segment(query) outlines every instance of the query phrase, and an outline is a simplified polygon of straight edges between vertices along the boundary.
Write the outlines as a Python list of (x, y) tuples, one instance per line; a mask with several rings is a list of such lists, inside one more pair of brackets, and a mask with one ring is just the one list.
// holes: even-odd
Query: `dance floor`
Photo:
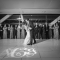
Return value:
[(33, 46), (29, 45), (25, 46), (23, 44), (24, 39), (0, 39), (0, 60), (60, 60), (60, 40), (51, 39), (47, 39), (47, 40), (45, 39), (41, 40), (43, 39), (38, 40), (40, 39), (36, 40), (37, 42), (38, 43), (31, 45)]

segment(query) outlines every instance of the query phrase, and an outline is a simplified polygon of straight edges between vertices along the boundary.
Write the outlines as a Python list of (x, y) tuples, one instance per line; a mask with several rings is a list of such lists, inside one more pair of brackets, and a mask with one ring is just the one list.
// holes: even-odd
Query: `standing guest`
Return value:
[(23, 27), (21, 30), (21, 38), (24, 39), (25, 37), (25, 29)]
[(13, 25), (13, 39), (15, 39), (15, 25)]
[(0, 39), (3, 39), (3, 28), (1, 24), (0, 25)]
[(3, 28), (3, 39), (7, 39), (7, 30), (6, 23)]
[(41, 24), (41, 28), (40, 35), (41, 33), (41, 38), (44, 38), (42, 37), (43, 33), (43, 26)]
[(15, 25), (15, 39), (17, 39), (17, 25)]
[(20, 25), (18, 25), (17, 30), (17, 39), (20, 39), (20, 27), (21, 29)]
[(13, 28), (11, 24), (10, 33), (10, 39), (13, 39)]
[(43, 28), (42, 37), (44, 39), (46, 39), (45, 29), (45, 25), (43, 25), (43, 26), (42, 30)]
[(39, 24), (38, 28), (38, 32), (39, 36), (38, 34), (40, 40), (41, 37), (42, 39), (42, 33), (43, 35), (42, 31), (43, 32), (42, 26), (43, 25)]
[(54, 38), (57, 39), (59, 38), (59, 34), (58, 29), (59, 27), (57, 23), (54, 25)]
[(24, 37), (23, 33), (24, 35), (24, 28), (22, 28), (22, 24), (20, 24), (20, 38), (23, 39), (23, 35)]
[(50, 26), (49, 29), (49, 34), (50, 38), (52, 38), (53, 40), (54, 36), (54, 30), (53, 26)]
[(7, 38), (10, 39), (10, 25), (9, 23), (7, 30)]
[[(36, 43), (35, 36), (35, 27), (31, 21), (30, 23), (30, 27), (33, 29), (30, 30), (31, 34), (31, 41), (30, 39), (31, 45), (34, 43), (35, 44)], [(33, 41), (34, 41), (35, 42), (33, 42)]]
[(16, 39), (17, 39), (17, 25), (15, 25), (13, 29), (13, 38)]
[(53, 27), (49, 26), (49, 38), (52, 39), (52, 28)]
[(39, 25), (37, 23), (37, 39), (39, 39)]
[(54, 29), (52, 27), (52, 38), (54, 38)]
[(20, 36), (20, 39), (22, 39), (22, 27), (20, 23), (19, 28), (20, 34), (19, 32)]
[(54, 31), (54, 40), (56, 36), (56, 31), (55, 24), (54, 25), (54, 29), (53, 27)]
[(46, 39), (49, 39), (49, 25), (46, 23), (45, 27)]
[(56, 23), (56, 39), (60, 38), (59, 37), (59, 33), (58, 29), (59, 29), (58, 23)]
[(35, 29), (35, 38), (38, 39), (38, 24), (36, 22)]
[(38, 35), (40, 40), (41, 36), (41, 24), (39, 24), (38, 29), (38, 34), (40, 35)]

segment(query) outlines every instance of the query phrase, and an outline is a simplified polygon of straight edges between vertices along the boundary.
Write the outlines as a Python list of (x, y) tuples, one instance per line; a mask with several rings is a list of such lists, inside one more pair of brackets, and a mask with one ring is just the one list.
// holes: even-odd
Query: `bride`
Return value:
[(26, 36), (24, 40), (23, 45), (26, 46), (30, 41), (31, 36), (30, 35), (30, 30), (32, 29), (29, 25), (29, 21), (27, 20), (25, 21), (27, 22), (23, 25), (25, 30), (26, 30), (27, 35)]

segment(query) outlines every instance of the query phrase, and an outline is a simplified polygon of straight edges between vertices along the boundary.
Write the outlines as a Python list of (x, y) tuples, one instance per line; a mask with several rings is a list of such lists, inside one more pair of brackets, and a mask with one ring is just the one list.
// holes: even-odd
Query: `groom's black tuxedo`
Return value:
[(35, 36), (35, 31), (34, 26), (32, 21), (29, 21), (29, 24), (32, 29), (30, 31), (31, 36), (30, 43), (32, 45), (34, 39), (34, 43), (36, 43)]

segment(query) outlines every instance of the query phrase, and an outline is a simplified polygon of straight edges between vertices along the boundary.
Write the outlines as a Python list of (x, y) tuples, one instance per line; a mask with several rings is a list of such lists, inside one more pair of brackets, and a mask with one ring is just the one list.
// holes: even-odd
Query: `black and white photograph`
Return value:
[(60, 0), (0, 0), (0, 60), (60, 60)]

